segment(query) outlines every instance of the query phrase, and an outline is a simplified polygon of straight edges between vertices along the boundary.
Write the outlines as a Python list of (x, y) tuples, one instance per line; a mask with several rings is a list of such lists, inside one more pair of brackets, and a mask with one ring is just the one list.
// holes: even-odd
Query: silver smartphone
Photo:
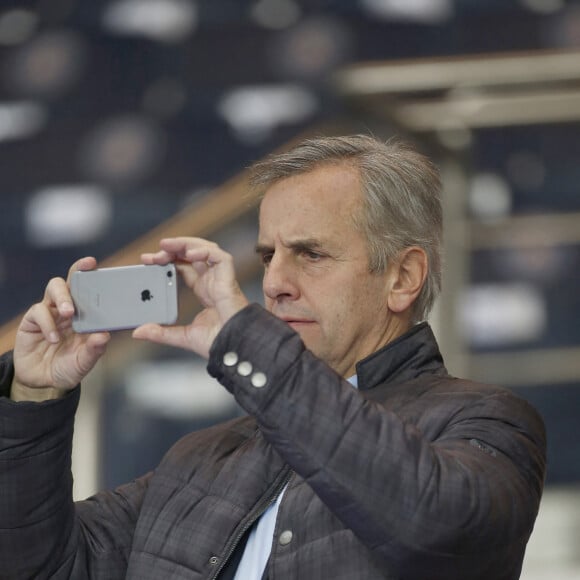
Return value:
[(72, 326), (75, 331), (81, 333), (130, 329), (149, 322), (164, 324), (171, 324), (176, 321), (178, 313), (177, 284), (176, 268), (172, 263), (167, 265), (139, 265), (99, 269), (88, 271), (76, 271), (71, 276), (70, 289), (75, 308)]

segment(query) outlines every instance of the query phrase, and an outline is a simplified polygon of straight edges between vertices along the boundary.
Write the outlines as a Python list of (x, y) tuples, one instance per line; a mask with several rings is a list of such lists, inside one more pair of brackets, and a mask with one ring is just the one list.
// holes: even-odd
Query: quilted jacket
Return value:
[[(16, 403), (0, 397), (0, 579), (196, 580), (217, 578), (241, 537), (288, 482), (277, 519), (267, 572), (268, 580), (375, 580), (514, 580), (519, 578), (525, 548), (537, 514), (545, 474), (545, 433), (541, 418), (531, 406), (504, 389), (453, 378), (447, 373), (430, 327), (424, 322), (357, 365), (358, 390), (306, 350), (298, 335), (259, 306), (251, 305), (232, 318), (214, 341), (207, 370), (233, 394), (248, 416), (187, 435), (170, 449), (156, 470), (126, 485), (74, 504), (71, 495), (70, 450), (79, 388), (62, 399), (40, 403)], [(0, 389), (7, 395), (13, 371), (10, 353), (0, 359)]]

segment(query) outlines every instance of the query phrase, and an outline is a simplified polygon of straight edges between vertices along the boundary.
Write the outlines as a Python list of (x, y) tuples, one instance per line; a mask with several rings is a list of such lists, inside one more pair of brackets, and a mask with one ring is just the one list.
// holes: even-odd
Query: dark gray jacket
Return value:
[[(168, 452), (156, 471), (112, 492), (101, 493), (75, 505), (71, 498), (70, 449), (78, 390), (63, 399), (39, 404), (0, 400), (0, 579), (46, 578), (159, 580), (216, 578), (243, 533), (289, 480), (278, 516), (268, 569), (269, 580), (372, 580), (376, 579), (453, 580), (513, 580), (519, 577), (524, 551), (539, 507), (545, 471), (545, 436), (542, 420), (530, 406), (506, 390), (453, 378), (447, 374), (430, 328), (424, 323), (357, 365), (358, 391), (307, 351), (296, 333), (255, 304), (236, 315), (222, 330), (212, 348), (207, 370), (231, 391), (250, 416), (187, 435)], [(5, 394), (12, 375), (11, 358), (4, 358), (0, 370)]]

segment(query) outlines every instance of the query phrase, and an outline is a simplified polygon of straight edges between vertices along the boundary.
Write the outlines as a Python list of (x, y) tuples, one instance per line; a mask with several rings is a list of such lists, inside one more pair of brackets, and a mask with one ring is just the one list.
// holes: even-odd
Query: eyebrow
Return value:
[[(304, 239), (299, 239), (285, 243), (283, 243), (283, 246), (296, 252), (316, 250), (322, 248), (322, 243), (318, 240), (314, 238), (306, 238)], [(255, 252), (260, 255), (263, 255), (274, 250), (273, 246), (259, 243), (255, 247)]]

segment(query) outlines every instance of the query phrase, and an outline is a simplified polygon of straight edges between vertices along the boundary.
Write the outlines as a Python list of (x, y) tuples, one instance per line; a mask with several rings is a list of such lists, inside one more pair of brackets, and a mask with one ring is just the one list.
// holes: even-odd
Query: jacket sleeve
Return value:
[[(40, 579), (94, 579), (111, 580), (124, 578), (133, 531), (140, 504), (147, 484), (147, 477), (120, 488), (112, 493), (103, 493), (75, 505), (72, 498), (71, 456), (74, 416), (78, 404), (79, 388), (61, 399), (39, 403), (15, 402), (0, 396), (0, 580), (35, 578)], [(0, 358), (0, 390), (4, 395), (8, 393), (13, 371), (10, 353)]]
[(452, 411), (443, 431), (427, 438), (413, 421), (401, 417), (381, 404), (369, 401), (309, 352), (292, 329), (254, 304), (232, 318), (213, 342), (208, 371), (234, 394), (241, 406), (256, 418), (265, 437), (336, 515), (380, 558), (387, 572), (397, 578), (417, 580), (432, 579), (458, 580), (468, 578), (518, 578), (525, 547), (537, 513), (543, 484), (545, 443), (542, 421), (528, 405), (503, 390), (476, 397), (472, 405), (446, 404)]

